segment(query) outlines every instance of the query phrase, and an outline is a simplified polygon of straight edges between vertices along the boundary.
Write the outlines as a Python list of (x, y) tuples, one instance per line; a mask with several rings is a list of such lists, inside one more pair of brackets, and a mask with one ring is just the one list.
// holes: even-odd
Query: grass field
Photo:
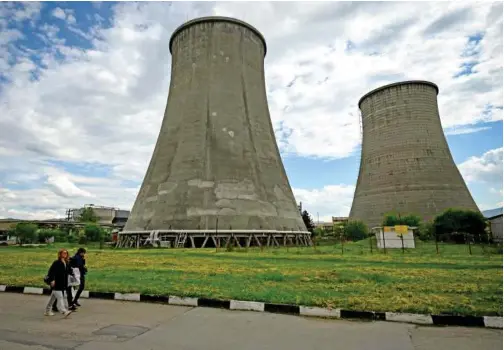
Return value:
[[(400, 250), (369, 254), (369, 242), (358, 244), (347, 244), (343, 255), (340, 246), (328, 246), (315, 248), (300, 248), (238, 251), (228, 252), (222, 249), (216, 253), (216, 249), (144, 250), (99, 250), (91, 247), (88, 252), (87, 263), (89, 269), (87, 291), (137, 292), (153, 294), (205, 297), (285, 303), (364, 310), (483, 315), (502, 315), (502, 255), (486, 254), (480, 249), (469, 256), (466, 246), (441, 245), (438, 256), (434, 245), (424, 244), (403, 254)], [(42, 280), (51, 262), (55, 259), (57, 246), (39, 248), (5, 247), (0, 248), (0, 284), (44, 287)]]

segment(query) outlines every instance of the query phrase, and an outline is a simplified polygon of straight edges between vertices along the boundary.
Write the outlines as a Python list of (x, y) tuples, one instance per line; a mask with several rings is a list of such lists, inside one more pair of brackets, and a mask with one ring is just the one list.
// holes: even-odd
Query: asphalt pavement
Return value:
[(0, 350), (64, 350), (68, 349), (85, 350), (179, 350), (215, 350), (248, 349), (331, 350), (339, 349), (352, 350), (444, 350), (448, 349), (465, 350), (487, 350), (502, 349), (502, 330), (479, 328), (419, 326), (410, 324), (376, 321), (370, 322), (322, 319), (244, 311), (234, 311), (209, 308), (176, 306), (130, 302), (82, 299), (82, 308), (65, 320), (60, 314), (53, 316), (44, 316), (44, 309), (49, 297), (45, 296), (0, 293)]

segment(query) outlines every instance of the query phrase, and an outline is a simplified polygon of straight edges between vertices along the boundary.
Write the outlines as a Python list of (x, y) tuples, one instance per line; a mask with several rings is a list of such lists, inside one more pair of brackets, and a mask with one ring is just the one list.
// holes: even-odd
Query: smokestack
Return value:
[(260, 32), (249, 24), (232, 18), (220, 17), (204, 17), (189, 21), (175, 30), (169, 42), (172, 57), (171, 80), (167, 104), (159, 136), (145, 177), (124, 231), (145, 231), (169, 229), (185, 230), (216, 229), (217, 221), (220, 228), (231, 228), (235, 230), (278, 230), (307, 231), (296, 203), (281, 160), (269, 114), (265, 87), (264, 62), (266, 43)]
[(406, 81), (383, 86), (368, 93), (361, 98), (358, 104), (362, 114), (363, 136), (361, 159), (359, 174), (349, 220), (362, 220), (370, 227), (381, 225), (384, 215), (390, 212), (402, 214), (415, 214), (428, 221), (448, 208), (459, 208), (479, 211), (451, 155), (441, 124), (437, 101), (438, 88), (435, 84), (425, 81)]

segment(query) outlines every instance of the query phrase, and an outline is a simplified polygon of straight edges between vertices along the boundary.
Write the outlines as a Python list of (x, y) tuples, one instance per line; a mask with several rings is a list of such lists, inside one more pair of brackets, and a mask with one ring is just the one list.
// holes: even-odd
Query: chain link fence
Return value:
[(440, 255), (444, 254), (453, 255), (479, 255), (502, 254), (502, 242), (494, 242), (490, 239), (484, 240), (477, 242), (471, 235), (463, 234), (457, 239), (457, 243), (441, 241), (439, 238), (427, 241), (422, 241), (414, 235), (397, 235), (394, 237), (386, 236), (381, 232), (374, 234), (370, 234), (368, 238), (356, 241), (353, 241), (342, 234), (331, 234), (319, 236), (313, 238), (315, 249), (322, 247), (332, 247), (335, 253), (348, 254), (363, 254), (420, 255), (427, 254)]

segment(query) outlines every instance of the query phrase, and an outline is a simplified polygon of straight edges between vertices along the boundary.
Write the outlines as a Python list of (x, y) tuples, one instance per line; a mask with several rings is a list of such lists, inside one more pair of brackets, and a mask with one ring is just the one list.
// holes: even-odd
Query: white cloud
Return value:
[(69, 179), (67, 177), (59, 175), (49, 175), (47, 181), (47, 182), (52, 189), (54, 193), (63, 197), (93, 197), (90, 193), (79, 188)]
[(64, 20), (66, 19), (66, 14), (64, 10), (59, 7), (57, 7), (52, 11), (52, 15), (57, 18)]
[[(40, 183), (40, 188), (14, 191), (16, 196), (3, 206), (27, 213), (29, 209), (61, 212), (67, 206), (74, 206), (89, 198), (106, 205), (131, 207), (137, 188), (122, 190), (120, 179), (141, 181), (152, 153), (164, 111), (170, 79), (170, 55), (167, 43), (174, 29), (185, 20), (204, 15), (229, 15), (245, 20), (258, 28), (266, 37), (268, 48), (265, 73), (271, 115), (281, 151), (305, 157), (342, 158), (356, 152), (360, 142), (357, 101), (363, 94), (380, 85), (403, 79), (424, 79), (433, 81), (440, 86), (439, 104), (443, 126), (453, 133), (475, 132), (485, 127), (477, 123), (502, 119), (502, 110), (488, 107), (502, 105), (502, 4), (454, 2), (420, 3), (386, 2), (379, 3), (347, 2), (282, 3), (277, 2), (231, 3), (146, 2), (142, 3), (120, 3), (114, 7), (114, 18), (108, 26), (102, 18), (86, 31), (74, 26), (75, 18), (71, 11), (56, 8), (52, 15), (67, 21), (69, 30), (92, 43), (89, 50), (67, 45), (64, 35), (55, 25), (40, 23), (36, 31), (47, 47), (35, 50), (13, 44), (22, 34), (17, 28), (0, 32), (0, 72), (6, 72), (9, 83), (0, 87), (0, 182)], [(348, 214), (353, 189), (341, 185), (337, 191), (328, 185), (321, 190), (295, 190), (299, 200), (314, 201), (310, 210), (327, 216)], [(107, 179), (95, 179), (93, 184), (79, 182), (71, 172), (51, 173), (47, 168), (47, 160), (82, 163), (88, 162), (110, 166), (112, 170)], [(36, 22), (41, 8), (25, 3), (22, 12), (7, 5), (0, 6), (0, 28), (11, 17)], [(471, 75), (453, 78), (470, 59), (477, 62)], [(33, 196), (50, 196), (45, 208), (33, 207)], [(483, 34), (481, 41), (468, 43), (467, 36)], [(31, 60), (36, 55), (44, 65), (39, 67)], [(17, 57), (13, 66), (9, 67), (15, 48)], [(333, 191), (346, 198), (342, 203)]]
[(75, 19), (74, 15), (70, 14), (67, 17), (67, 22), (70, 24), (75, 24), (76, 22), (76, 17)]
[(502, 186), (503, 176), (503, 147), (491, 150), (485, 153), (480, 157), (475, 156), (470, 158), (458, 165), (462, 175), (466, 182), (483, 182), (492, 185), (498, 185)]
[(61, 7), (56, 7), (52, 12), (53, 16), (62, 20), (64, 20), (69, 24), (71, 25), (76, 23), (76, 19), (74, 15), (73, 14), (73, 10), (65, 9), (59, 8)]
[(458, 127), (446, 130), (444, 135), (454, 135), (469, 134), (487, 130), (491, 129), (491, 127), (479, 127), (461, 126), (463, 127)]
[(46, 182), (38, 188), (17, 190), (11, 190), (0, 187), (0, 217), (14, 217), (34, 219), (63, 218), (67, 209), (80, 207), (86, 204), (90, 204), (110, 206), (126, 209), (130, 209), (138, 191), (139, 187), (129, 187), (121, 186), (119, 182), (107, 179), (79, 177), (73, 177), (55, 170), (52, 175), (48, 176)]
[(341, 184), (339, 185), (327, 185), (320, 189), (304, 189), (294, 188), (293, 190), (297, 203), (301, 202), (303, 209), (308, 211), (314, 221), (327, 222), (331, 221), (332, 216), (348, 216), (349, 214), (352, 202), (355, 186)]

